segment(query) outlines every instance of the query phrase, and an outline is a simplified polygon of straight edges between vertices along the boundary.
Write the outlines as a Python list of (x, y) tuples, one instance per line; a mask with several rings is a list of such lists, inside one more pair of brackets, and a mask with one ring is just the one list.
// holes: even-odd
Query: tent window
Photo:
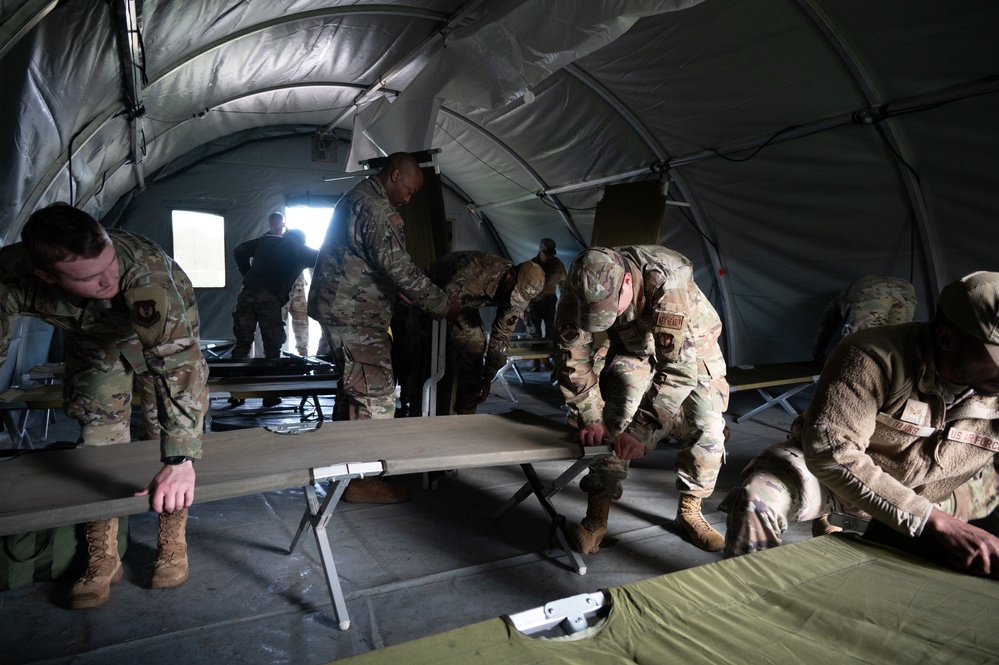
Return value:
[(300, 229), (306, 234), (306, 245), (319, 250), (325, 237), (332, 216), (333, 208), (324, 206), (295, 206), (286, 207), (286, 224), (288, 229)]
[(173, 257), (189, 277), (196, 288), (224, 288), (226, 284), (225, 220), (223, 216), (211, 213), (185, 210), (172, 210)]

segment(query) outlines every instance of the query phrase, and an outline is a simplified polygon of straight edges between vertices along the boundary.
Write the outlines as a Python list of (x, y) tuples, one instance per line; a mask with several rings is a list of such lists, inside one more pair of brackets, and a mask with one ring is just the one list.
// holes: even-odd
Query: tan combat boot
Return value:
[(342, 497), (344, 501), (352, 503), (392, 504), (411, 500), (411, 494), (408, 488), (395, 486), (376, 478), (355, 478), (350, 481)]
[(713, 552), (721, 551), (724, 547), (724, 537), (707, 523), (701, 512), (701, 499), (690, 495), (682, 494), (677, 514), (673, 524), (687, 534), (694, 545), (704, 551)]
[(591, 494), (588, 497), (587, 513), (580, 524), (569, 524), (566, 529), (571, 543), (577, 551), (583, 554), (597, 554), (600, 550), (600, 544), (607, 531), (609, 511), (611, 500), (610, 496)]
[(118, 551), (118, 518), (89, 523), (85, 527), (85, 534), (88, 546), (88, 564), (85, 573), (70, 590), (69, 599), (70, 609), (82, 609), (100, 606), (108, 600), (110, 595), (110, 585), (119, 582), (123, 576), (123, 570)]
[(187, 580), (189, 576), (189, 565), (187, 556), (186, 527), (188, 512), (187, 508), (170, 512), (164, 512), (159, 515), (159, 526), (157, 556), (154, 566), (151, 582), (151, 588), (166, 588), (178, 585)]

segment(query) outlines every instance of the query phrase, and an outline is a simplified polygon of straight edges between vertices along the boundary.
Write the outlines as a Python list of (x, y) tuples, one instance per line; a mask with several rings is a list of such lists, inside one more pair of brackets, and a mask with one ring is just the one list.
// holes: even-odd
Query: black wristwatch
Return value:
[(168, 465), (179, 465), (187, 461), (194, 461), (194, 458), (189, 456), (173, 456), (169, 457), (166, 457), (162, 459), (163, 464)]

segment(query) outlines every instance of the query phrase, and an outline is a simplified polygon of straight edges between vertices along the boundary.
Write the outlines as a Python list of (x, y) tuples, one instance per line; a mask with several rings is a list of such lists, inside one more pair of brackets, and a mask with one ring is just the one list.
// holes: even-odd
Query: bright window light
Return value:
[(310, 247), (318, 250), (321, 246), (324, 239), (332, 216), (333, 208), (327, 207), (293, 206), (286, 209), (286, 225), (288, 229), (301, 229), (306, 235), (306, 244)]
[(172, 210), (173, 257), (192, 281), (193, 285), (198, 288), (224, 288), (226, 284), (226, 265), (225, 220), (223, 216), (210, 213), (181, 210)]
[[(310, 247), (318, 250), (321, 246), (324, 239), (332, 216), (333, 207), (294, 206), (286, 208), (285, 215), (287, 229), (300, 229), (306, 234), (306, 244)], [(322, 334), (319, 324), (316, 320), (309, 318), (309, 339), (308, 348), (310, 356), (315, 354)], [(294, 352), (294, 336), (289, 323), (288, 328), (289, 332), (287, 344), (288, 350)], [(307, 291), (311, 280), (311, 271), (305, 270), (305, 275)]]

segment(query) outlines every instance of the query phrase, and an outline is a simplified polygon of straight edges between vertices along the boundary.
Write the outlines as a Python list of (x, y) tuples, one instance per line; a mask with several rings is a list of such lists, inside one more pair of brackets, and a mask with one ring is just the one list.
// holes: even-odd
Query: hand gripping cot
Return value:
[[(304, 486), (308, 504), (288, 553), (293, 552), (305, 530), (312, 529), (319, 551), (339, 628), (348, 629), (349, 619), (326, 528), (339, 499), (352, 478), (520, 464), (528, 481), (493, 517), (497, 517), (533, 493), (551, 519), (555, 537), (579, 574), (587, 572), (580, 557), (568, 547), (562, 518), (556, 512), (549, 499), (591, 463), (610, 452), (606, 446), (586, 448), (572, 442), (569, 427), (519, 410), (508, 414), (336, 422), (290, 436), (262, 428), (209, 434), (204, 437), (205, 457), (197, 462), (196, 503)], [(126, 444), (24, 453), (0, 463), (0, 482), (6, 498), (0, 507), (0, 535), (105, 519), (149, 511), (149, 497), (132, 497), (160, 470), (158, 442), (139, 441)], [(569, 468), (545, 486), (532, 467), (533, 463), (553, 461), (571, 461)], [(325, 498), (320, 502), (314, 483), (331, 482)]]

